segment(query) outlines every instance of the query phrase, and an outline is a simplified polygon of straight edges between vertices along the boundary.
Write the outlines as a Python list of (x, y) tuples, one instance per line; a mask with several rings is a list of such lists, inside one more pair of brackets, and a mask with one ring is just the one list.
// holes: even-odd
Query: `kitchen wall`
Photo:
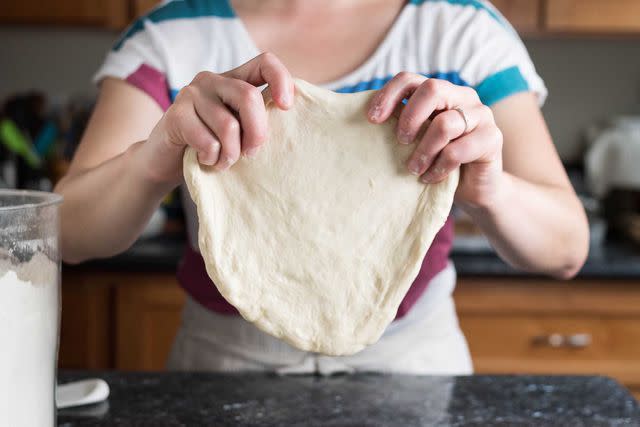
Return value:
[(0, 100), (11, 92), (35, 88), (43, 90), (51, 96), (66, 97), (73, 94), (86, 93), (94, 89), (90, 81), (92, 75), (97, 69), (118, 33), (101, 30), (75, 29), (30, 28), (4, 27), (0, 26), (0, 57), (3, 58), (0, 68)]
[(526, 43), (539, 73), (543, 78), (549, 90), (549, 96), (543, 110), (555, 142), (562, 157), (567, 161), (574, 161), (579, 158), (583, 147), (582, 132), (585, 127), (595, 122), (614, 115), (634, 113), (640, 113), (640, 40), (552, 39), (528, 40)]
[[(553, 39), (527, 40), (527, 45), (540, 73), (547, 83), (550, 93), (544, 112), (559, 150), (564, 160), (572, 162), (580, 158), (582, 143), (582, 131), (587, 125), (612, 115), (628, 113), (640, 113), (640, 40)], [(4, 62), (0, 69), (0, 100), (12, 91), (34, 88), (42, 89), (55, 98), (64, 98), (70, 94), (94, 91), (89, 79), (100, 64), (104, 54), (110, 47), (117, 34), (109, 31), (78, 29), (56, 29), (0, 27), (0, 54)]]

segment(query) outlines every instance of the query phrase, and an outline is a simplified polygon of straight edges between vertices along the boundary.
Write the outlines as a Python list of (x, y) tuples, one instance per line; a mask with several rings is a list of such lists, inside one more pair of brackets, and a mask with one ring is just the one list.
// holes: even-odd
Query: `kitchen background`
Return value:
[[(621, 38), (567, 35), (560, 37), (541, 36), (525, 38), (525, 43), (538, 70), (547, 85), (550, 94), (543, 110), (561, 156), (567, 161), (574, 162), (580, 160), (583, 149), (583, 131), (589, 124), (619, 114), (640, 112), (640, 38), (629, 37)], [(28, 26), (0, 26), (0, 51), (7, 62), (0, 69), (0, 100), (11, 93), (32, 89), (40, 89), (58, 103), (73, 95), (95, 93), (95, 88), (89, 81), (117, 36), (118, 32), (87, 28), (68, 28)]]
[[(477, 373), (595, 373), (613, 376), (640, 395), (640, 247), (633, 241), (640, 231), (637, 183), (630, 177), (597, 200), (587, 189), (583, 159), (589, 141), (606, 139), (609, 145), (595, 161), (611, 161), (607, 167), (616, 170), (616, 155), (640, 164), (640, 131), (636, 121), (617, 122), (607, 138), (592, 128), (621, 115), (640, 117), (640, 3), (636, 0), (494, 0), (522, 35), (539, 72), (551, 93), (543, 110), (560, 153), (591, 215), (592, 243), (590, 259), (576, 279), (566, 283), (515, 272), (501, 262), (472, 228), (461, 223), (453, 257), (460, 277), (456, 297), (462, 329), (468, 337)], [(153, 228), (126, 253), (116, 258), (63, 268), (63, 314), (59, 365), (68, 368), (162, 369), (177, 326), (184, 297), (173, 276), (185, 241), (174, 196), (156, 217)], [(34, 0), (0, 5), (0, 52), (4, 59), (0, 71), (0, 100), (35, 89), (45, 95), (50, 106), (66, 106), (73, 100), (77, 122), (82, 124), (82, 113), (96, 94), (89, 80), (122, 28), (154, 2), (139, 0), (72, 0), (45, 6)], [(12, 139), (5, 127), (0, 127), (0, 138)], [(69, 129), (57, 139), (74, 139)], [(50, 167), (54, 177), (65, 167)], [(594, 175), (595, 180), (610, 178), (607, 173)], [(11, 145), (5, 141), (4, 150), (7, 154)], [(60, 159), (70, 154), (61, 149)]]

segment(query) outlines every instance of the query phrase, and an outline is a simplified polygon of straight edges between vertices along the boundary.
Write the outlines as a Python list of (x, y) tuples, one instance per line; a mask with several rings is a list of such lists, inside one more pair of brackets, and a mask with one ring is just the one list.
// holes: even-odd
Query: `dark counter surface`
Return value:
[(113, 257), (89, 261), (78, 265), (72, 266), (65, 265), (62, 269), (80, 269), (135, 272), (138, 271), (160, 271), (175, 272), (181, 259), (186, 244), (186, 237), (179, 235), (172, 236), (160, 236), (151, 238), (141, 239), (134, 243), (131, 248), (119, 255)]
[[(587, 261), (576, 277), (582, 278), (627, 279), (640, 278), (640, 250), (627, 244), (610, 242), (600, 247), (591, 248)], [(516, 270), (509, 266), (497, 256), (495, 252), (485, 250), (476, 253), (465, 251), (454, 251), (451, 256), (459, 276), (504, 276), (533, 277), (533, 274)]]
[(377, 426), (552, 426), (640, 426), (640, 409), (633, 397), (614, 380), (602, 377), (471, 376), (467, 377), (430, 377), (366, 374), (329, 377), (298, 376), (284, 377), (262, 374), (227, 375), (195, 373), (174, 373), (60, 372), (60, 382), (96, 376), (105, 379), (111, 387), (111, 395), (107, 403), (59, 411), (58, 426), (72, 427), (89, 426), (152, 426), (156, 427), (173, 426), (324, 426)]
[[(129, 250), (122, 254), (108, 259), (91, 261), (71, 268), (109, 270), (123, 270), (128, 272), (141, 271), (160, 271), (175, 272), (182, 255), (186, 242), (183, 236), (159, 237), (138, 241)], [(607, 243), (603, 246), (591, 249), (588, 260), (578, 276), (584, 278), (640, 278), (640, 250), (621, 243)], [(521, 272), (510, 267), (499, 258), (494, 252), (483, 250), (475, 252), (454, 250), (451, 257), (456, 267), (459, 276), (517, 276), (522, 277), (533, 276), (529, 273)]]

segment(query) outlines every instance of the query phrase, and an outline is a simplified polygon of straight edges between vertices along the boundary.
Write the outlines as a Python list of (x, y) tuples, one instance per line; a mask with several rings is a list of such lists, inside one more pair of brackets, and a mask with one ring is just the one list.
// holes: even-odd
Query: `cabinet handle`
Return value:
[(578, 333), (572, 334), (566, 337), (567, 346), (573, 348), (586, 348), (591, 344), (592, 340), (591, 334), (585, 333)]
[(545, 346), (555, 348), (586, 348), (591, 344), (592, 340), (591, 334), (585, 333), (580, 333), (564, 335), (557, 333), (550, 333), (552, 334), (538, 336), (534, 337), (532, 341), (534, 345), (541, 346)]

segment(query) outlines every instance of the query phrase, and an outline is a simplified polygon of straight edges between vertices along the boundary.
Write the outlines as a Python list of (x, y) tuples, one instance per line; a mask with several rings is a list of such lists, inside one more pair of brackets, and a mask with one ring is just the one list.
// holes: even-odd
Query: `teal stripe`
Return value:
[(484, 11), (489, 14), (492, 18), (502, 25), (508, 27), (507, 21), (503, 17), (497, 13), (491, 8), (482, 2), (477, 0), (409, 0), (409, 3), (416, 5), (421, 5), (425, 3), (445, 2), (453, 5), (468, 6), (474, 7), (475, 9)]
[[(480, 98), (483, 104), (490, 106), (507, 97), (516, 93), (529, 91), (530, 87), (517, 66), (513, 66), (493, 74), (486, 78), (478, 85), (474, 87)], [(366, 81), (364, 81), (352, 86), (342, 87), (334, 91), (341, 93), (350, 93), (368, 90), (375, 90), (379, 89), (390, 80), (392, 76), (388, 76), (384, 78), (376, 78)], [(427, 77), (446, 80), (457, 85), (468, 86), (467, 82), (463, 80), (457, 72), (436, 72), (432, 73), (420, 73)], [(171, 88), (170, 93), (171, 102), (173, 102), (180, 90)]]
[[(393, 78), (393, 75), (389, 75), (381, 78), (375, 78), (365, 81), (361, 81), (354, 85), (340, 87), (334, 90), (336, 93), (354, 93), (369, 90), (377, 90), (383, 87), (387, 82)], [(458, 72), (434, 72), (430, 73), (419, 73), (425, 77), (446, 80), (454, 84), (462, 86), (470, 86), (467, 82), (462, 79)], [(170, 98), (173, 103), (179, 92), (179, 89), (170, 89)]]
[[(335, 92), (342, 93), (354, 93), (369, 90), (377, 90), (381, 88), (389, 81), (393, 78), (393, 75), (389, 75), (383, 78), (376, 78), (369, 80), (360, 82), (354, 85), (346, 86), (335, 89)], [(454, 84), (462, 86), (470, 86), (467, 82), (463, 80), (458, 72), (435, 72), (431, 73), (419, 73), (422, 75), (429, 78), (434, 78), (448, 81)]]
[(135, 21), (115, 44), (112, 50), (119, 50), (126, 40), (144, 29), (144, 22), (149, 21), (156, 23), (170, 20), (206, 17), (210, 17), (231, 18), (235, 17), (234, 12), (227, 0), (175, 0), (155, 9), (151, 12)]
[(507, 97), (516, 93), (530, 91), (530, 87), (517, 66), (513, 66), (496, 73), (486, 78), (478, 85), (475, 88), (483, 104), (490, 106)]

